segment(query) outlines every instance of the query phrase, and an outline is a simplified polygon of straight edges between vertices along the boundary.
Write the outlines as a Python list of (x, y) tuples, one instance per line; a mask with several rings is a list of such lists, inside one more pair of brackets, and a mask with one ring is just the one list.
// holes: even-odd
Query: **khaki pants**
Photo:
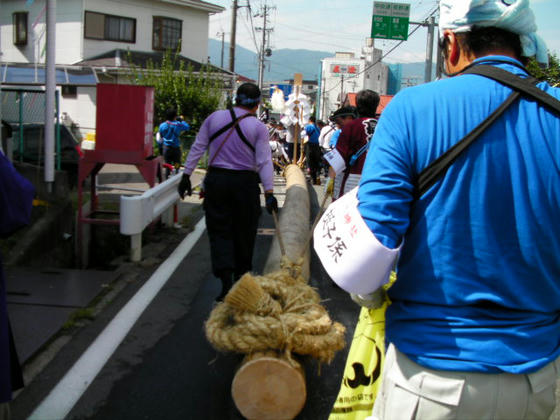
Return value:
[(10, 420), (11, 417), (10, 410), (9, 402), (4, 402), (6, 403), (0, 403), (0, 420)]
[(388, 349), (385, 361), (382, 384), (374, 406), (372, 419), (378, 420), (468, 419), (525, 419), (529, 420), (548, 419), (555, 408), (556, 381), (560, 375), (560, 359), (550, 363), (535, 373), (516, 375), (507, 373), (495, 374), (442, 371), (431, 370), (416, 364), (391, 344)]

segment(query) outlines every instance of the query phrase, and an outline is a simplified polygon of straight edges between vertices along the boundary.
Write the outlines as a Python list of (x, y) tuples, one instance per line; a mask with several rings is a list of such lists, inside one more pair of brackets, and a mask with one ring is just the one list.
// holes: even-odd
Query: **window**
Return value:
[(27, 28), (28, 12), (14, 12), (13, 15), (13, 41), (14, 45), (27, 45), (28, 32)]
[(135, 19), (110, 15), (87, 11), (85, 13), (85, 27), (84, 34), (85, 38), (92, 39), (135, 43), (136, 23)]
[(77, 86), (73, 85), (62, 85), (61, 88), (61, 93), (63, 97), (68, 98), (77, 98)]
[(153, 49), (158, 50), (175, 49), (179, 46), (182, 36), (182, 21), (175, 19), (163, 17), (159, 17), (153, 16)]

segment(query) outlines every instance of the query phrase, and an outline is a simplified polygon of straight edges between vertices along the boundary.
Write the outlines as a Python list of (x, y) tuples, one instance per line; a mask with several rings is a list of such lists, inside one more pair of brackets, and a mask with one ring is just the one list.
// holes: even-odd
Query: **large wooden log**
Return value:
[[(296, 165), (288, 165), (285, 171), (286, 183), (286, 196), (284, 204), (280, 211), (279, 224), (279, 229), (286, 250), (286, 254), (291, 261), (296, 262), (303, 255), (302, 275), (305, 279), (309, 279), (309, 245), (308, 241), (310, 226), (310, 205), (309, 196), (306, 179), (301, 169)], [(278, 239), (278, 235), (276, 235), (264, 268), (264, 274), (279, 270), (282, 257)]]
[[(295, 418), (304, 406), (306, 399), (306, 389), (304, 372), (300, 364), (294, 360), (288, 361), (271, 352), (266, 354), (259, 353), (246, 358), (237, 372), (232, 383), (232, 396), (237, 407), (243, 416), (250, 420), (289, 420)], [(280, 213), (279, 228), (287, 255), (295, 263), (303, 256), (302, 265), (302, 275), (307, 281), (309, 277), (309, 255), (310, 206), (306, 180), (302, 170), (296, 165), (289, 165), (285, 171), (286, 183), (286, 198)], [(264, 270), (264, 274), (279, 270), (282, 257), (280, 245), (276, 234)]]
[(274, 353), (258, 353), (246, 357), (234, 378), (232, 385), (232, 396), (236, 405), (245, 418), (251, 420), (290, 420), (296, 417), (304, 406), (306, 399), (306, 389), (304, 373), (300, 365), (288, 361)]

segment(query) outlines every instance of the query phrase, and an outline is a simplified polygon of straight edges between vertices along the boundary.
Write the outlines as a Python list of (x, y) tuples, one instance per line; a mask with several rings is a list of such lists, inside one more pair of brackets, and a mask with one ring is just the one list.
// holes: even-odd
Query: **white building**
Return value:
[[(89, 77), (87, 83), (68, 77), (69, 71), (78, 70), (73, 66), (61, 71), (66, 74), (59, 80), (57, 75), (58, 90), (62, 87), (61, 110), (82, 127), (84, 132), (95, 129), (95, 83), (101, 79), (107, 71), (125, 65), (127, 52), (141, 55), (143, 60), (160, 57), (162, 52), (168, 49), (176, 50), (180, 46), (179, 53), (186, 59), (198, 64), (208, 62), (208, 39), (209, 15), (224, 11), (223, 7), (199, 0), (56, 0), (56, 63), (59, 68), (78, 64), (96, 67), (99, 71), (93, 72), (94, 82)], [(10, 78), (9, 63), (24, 69), (24, 64), (35, 68), (35, 79), (31, 78), (25, 85), (44, 86), (44, 72), (40, 65), (45, 63), (46, 25), (46, 0), (25, 1), (21, 0), (0, 0), (0, 61), (0, 84), (25, 84)]]
[[(208, 55), (208, 37), (209, 15), (223, 11), (223, 7), (198, 0), (56, 0), (56, 64), (73, 64), (115, 49), (127, 49), (141, 51), (160, 51), (169, 48), (175, 49), (182, 39), (180, 54), (200, 62), (206, 62)], [(45, 30), (45, 0), (36, 0), (29, 6), (23, 0), (1, 0), (0, 21), (2, 62), (16, 62), (39, 63), (44, 62)], [(17, 32), (13, 27), (17, 23)]]
[(373, 39), (368, 39), (366, 46), (362, 50), (362, 54), (358, 57), (353, 52), (337, 52), (334, 57), (325, 58), (322, 62), (322, 77), (320, 91), (320, 119), (326, 120), (330, 114), (339, 108), (349, 93), (355, 93), (363, 89), (370, 89), (381, 95), (387, 94), (388, 72), (388, 67), (381, 62), (382, 50), (374, 48)]

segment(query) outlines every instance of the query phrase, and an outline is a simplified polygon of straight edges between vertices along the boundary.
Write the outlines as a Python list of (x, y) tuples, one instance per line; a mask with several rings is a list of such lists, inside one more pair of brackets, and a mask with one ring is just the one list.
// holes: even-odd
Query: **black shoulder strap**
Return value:
[[(239, 124), (235, 124), (235, 129), (240, 139), (251, 149), (254, 154), (255, 152), (255, 148), (248, 140), (242, 131), (240, 126)], [(254, 116), (254, 114), (245, 114), (236, 119), (236, 116), (234, 110), (230, 107), (230, 112), (233, 120), (235, 121), (237, 119), (239, 120), (245, 117), (250, 116)]]
[(532, 98), (560, 115), (560, 101), (535, 86), (536, 80), (533, 78), (522, 78), (507, 71), (490, 65), (477, 65), (466, 70), (463, 74), (478, 74), (495, 80), (513, 89), (512, 93), (493, 113), (466, 136), (429, 165), (418, 176), (416, 186), (416, 198), (420, 197), (430, 188), (434, 185), (437, 181), (466, 149), (498, 118), (504, 113), (506, 109), (522, 95), (526, 97)]
[(516, 91), (520, 92), (523, 96), (533, 98), (556, 113), (560, 114), (560, 101), (537, 87), (538, 80), (534, 79), (533, 77), (523, 78), (503, 69), (489, 65), (478, 65), (470, 68), (463, 72), (463, 74), (478, 74), (497, 81), (502, 84), (511, 88)]
[[(237, 121), (247, 117), (256, 117), (255, 114), (250, 113), (244, 114), (237, 118), (234, 111), (231, 107), (229, 110), (232, 118), (232, 121), (231, 121), (222, 127), (214, 133), (209, 137), (209, 143), (210, 143), (222, 134), (235, 125)], [(242, 141), (245, 143), (254, 151), (254, 147), (249, 143), (247, 139), (243, 134), (238, 124), (236, 127), (237, 131), (240, 136)]]

